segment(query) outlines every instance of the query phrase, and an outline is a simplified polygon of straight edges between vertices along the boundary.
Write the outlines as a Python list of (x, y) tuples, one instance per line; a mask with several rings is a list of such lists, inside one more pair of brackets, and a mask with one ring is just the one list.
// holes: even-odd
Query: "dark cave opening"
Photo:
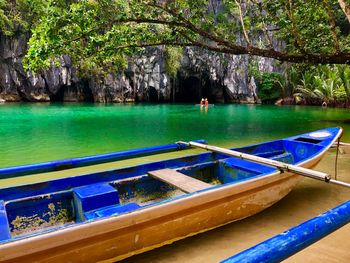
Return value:
[(148, 91), (148, 98), (149, 102), (157, 102), (159, 101), (157, 89), (156, 91), (155, 87), (151, 86), (149, 86)]
[(50, 101), (53, 102), (94, 102), (94, 97), (92, 92), (90, 88), (87, 84), (88, 83), (82, 83), (82, 85), (76, 85), (68, 86), (64, 85), (60, 87), (56, 93), (50, 95)]
[(202, 98), (206, 98), (211, 102), (215, 101), (214, 100), (214, 96), (213, 98), (211, 91), (212, 88), (209, 79), (190, 76), (190, 77), (183, 78), (179, 78), (178, 83), (178, 88), (175, 97), (175, 101), (177, 102), (194, 103), (199, 103)]
[(50, 96), (50, 101), (53, 102), (63, 102), (64, 97), (65, 87), (63, 86), (56, 92), (58, 93), (52, 94)]
[(83, 95), (83, 101), (86, 102), (94, 102), (94, 96), (90, 87), (85, 83), (85, 85), (84, 83), (82, 87)]

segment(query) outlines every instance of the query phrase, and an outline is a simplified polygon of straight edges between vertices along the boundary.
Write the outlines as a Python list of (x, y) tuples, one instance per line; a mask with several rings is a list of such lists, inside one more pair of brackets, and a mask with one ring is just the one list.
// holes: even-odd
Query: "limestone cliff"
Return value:
[[(181, 67), (175, 79), (171, 80), (165, 70), (165, 62), (164, 51), (162, 47), (147, 50), (143, 55), (130, 58), (128, 69), (121, 73), (101, 78), (93, 76), (87, 79), (79, 78), (69, 57), (64, 55), (61, 59), (61, 67), (52, 66), (50, 70), (47, 70), (35, 75), (30, 72), (25, 72), (21, 63), (27, 48), (28, 35), (19, 34), (9, 37), (0, 34), (0, 100), (11, 101), (70, 101), (109, 102), (140, 101), (163, 102), (169, 101), (188, 102), (196, 102), (202, 97), (206, 97), (212, 102), (223, 102), (254, 103), (258, 102), (255, 81), (248, 76), (249, 57), (218, 54), (190, 48), (184, 49), (184, 55), (181, 63)], [(276, 67), (271, 59), (259, 59), (259, 69), (266, 71), (273, 71)]]

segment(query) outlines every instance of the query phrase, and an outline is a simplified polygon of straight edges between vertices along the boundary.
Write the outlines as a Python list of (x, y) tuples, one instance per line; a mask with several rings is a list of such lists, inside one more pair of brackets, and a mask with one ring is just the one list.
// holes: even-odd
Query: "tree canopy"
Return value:
[[(346, 0), (210, 0), (84, 0), (17, 0), (27, 9), (37, 5), (39, 12), (34, 9), (30, 12), (16, 11), (22, 15), (12, 17), (30, 16), (32, 35), (26, 60), (27, 67), (34, 70), (49, 66), (53, 59), (61, 55), (70, 55), (80, 70), (109, 69), (120, 68), (126, 65), (126, 58), (146, 47), (165, 45), (183, 47), (187, 46), (201, 48), (217, 52), (239, 55), (247, 54), (272, 58), (287, 62), (325, 64), (350, 64), (350, 42), (349, 33), (350, 3)], [(9, 6), (4, 0), (0, 0), (0, 26), (2, 31), (11, 27), (9, 20)]]

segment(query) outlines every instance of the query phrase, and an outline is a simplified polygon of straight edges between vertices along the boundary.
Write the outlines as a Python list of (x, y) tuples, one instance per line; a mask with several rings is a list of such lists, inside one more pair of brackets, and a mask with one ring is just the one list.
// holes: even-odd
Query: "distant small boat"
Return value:
[[(93, 262), (105, 260), (119, 260), (231, 222), (242, 219), (260, 212), (278, 201), (290, 192), (301, 177), (290, 172), (281, 173), (279, 169), (219, 153), (206, 152), (198, 154), (101, 172), (0, 189), (0, 261), (13, 262), (30, 262), (34, 261), (57, 262)], [(342, 133), (342, 128), (329, 128), (292, 137), (234, 149), (235, 151), (272, 161), (280, 161), (298, 167), (313, 168)], [(110, 154), (73, 159), (71, 165), (83, 166), (85, 160), (88, 164), (112, 160), (118, 158), (139, 156), (166, 150), (180, 150), (186, 148), (183, 143), (174, 144)], [(57, 167), (59, 163), (67, 165), (67, 161), (57, 161), (36, 165), (0, 169), (0, 175), (17, 176), (19, 170), (23, 174), (28, 170), (35, 172)]]
[(0, 103), (5, 103), (6, 101), (5, 100), (0, 98)]

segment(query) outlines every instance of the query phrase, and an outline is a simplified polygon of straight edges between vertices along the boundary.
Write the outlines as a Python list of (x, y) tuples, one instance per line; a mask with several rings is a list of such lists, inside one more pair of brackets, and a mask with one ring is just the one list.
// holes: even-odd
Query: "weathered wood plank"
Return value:
[(189, 193), (190, 193), (211, 187), (212, 185), (183, 174), (171, 169), (160, 169), (162, 170), (157, 170), (148, 172), (148, 174), (154, 178), (158, 179), (169, 184), (178, 188), (184, 192)]

